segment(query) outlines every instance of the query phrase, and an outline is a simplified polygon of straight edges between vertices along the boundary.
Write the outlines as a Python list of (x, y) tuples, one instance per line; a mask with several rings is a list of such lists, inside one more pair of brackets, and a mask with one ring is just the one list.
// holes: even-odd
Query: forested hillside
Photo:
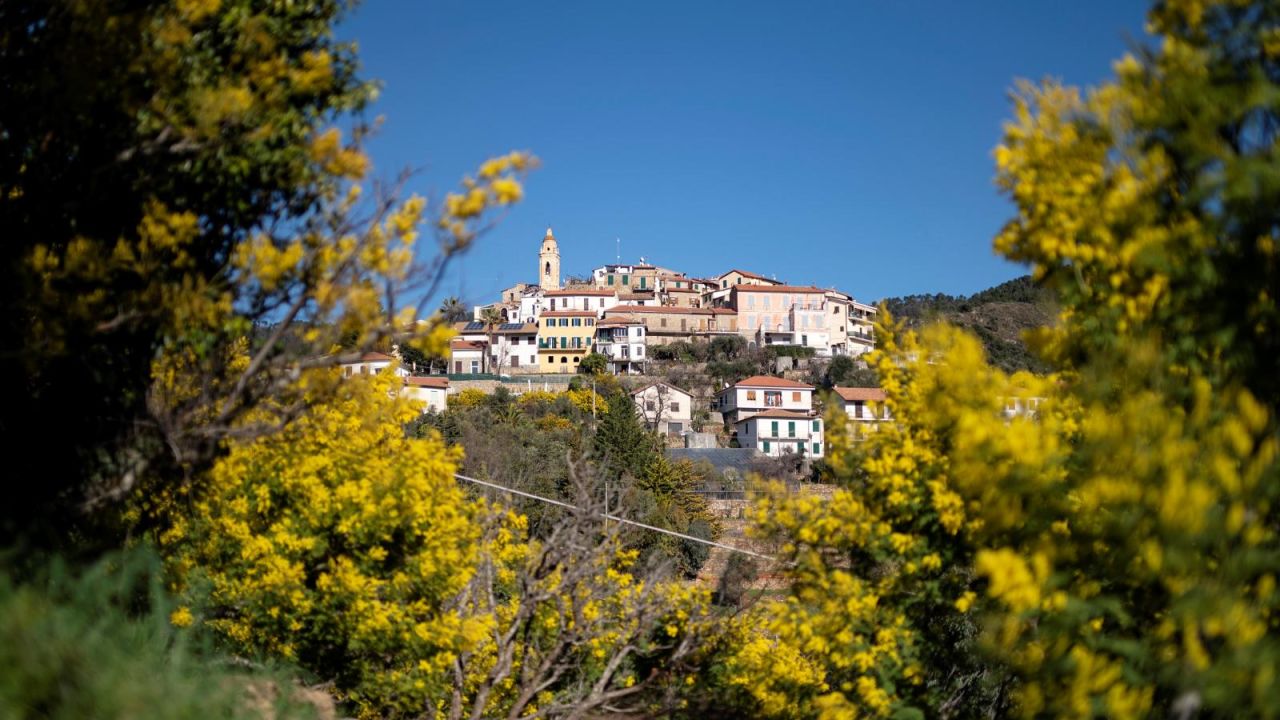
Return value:
[(892, 316), (906, 321), (908, 328), (916, 328), (933, 321), (945, 321), (968, 329), (979, 337), (992, 364), (1006, 371), (1025, 369), (1040, 372), (1047, 371), (1047, 366), (1029, 351), (1022, 337), (1025, 330), (1050, 325), (1055, 313), (1055, 302), (1052, 292), (1034, 284), (1029, 276), (1022, 276), (966, 297), (943, 294), (924, 294), (890, 298), (884, 301)]

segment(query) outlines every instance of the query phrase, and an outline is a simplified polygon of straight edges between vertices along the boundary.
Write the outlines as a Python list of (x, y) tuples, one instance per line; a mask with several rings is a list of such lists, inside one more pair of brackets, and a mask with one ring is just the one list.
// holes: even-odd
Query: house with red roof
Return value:
[(739, 446), (746, 448), (754, 448), (766, 456), (777, 457), (792, 453), (814, 458), (824, 457), (825, 445), (822, 419), (811, 412), (779, 409), (770, 409), (739, 420), (734, 424)]
[(808, 414), (812, 412), (814, 386), (784, 378), (769, 376), (751, 376), (723, 389), (716, 395), (712, 408), (722, 414), (726, 423), (735, 424), (739, 421), (760, 413), (773, 410), (783, 410)]
[(888, 408), (883, 406), (887, 396), (884, 390), (877, 388), (843, 387), (838, 386), (833, 389), (840, 402), (842, 407), (850, 419), (858, 421), (879, 422), (891, 419)]

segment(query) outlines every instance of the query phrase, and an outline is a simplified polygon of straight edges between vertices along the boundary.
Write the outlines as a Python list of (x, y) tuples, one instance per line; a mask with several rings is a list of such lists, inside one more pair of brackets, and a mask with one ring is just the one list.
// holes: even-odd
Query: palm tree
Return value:
[(439, 310), (445, 322), (452, 323), (464, 321), (468, 319), (469, 314), (465, 305), (455, 296), (451, 296), (444, 299)]
[[(491, 348), (494, 344), (494, 331), (497, 326), (505, 321), (505, 317), (502, 309), (497, 306), (491, 306), (483, 309), (480, 314), (480, 320), (486, 324), (486, 332)], [(500, 374), (501, 366), (495, 369)], [(502, 364), (499, 358), (498, 365)], [(487, 361), (488, 357), (483, 358)], [(487, 356), (487, 350), (485, 354)]]

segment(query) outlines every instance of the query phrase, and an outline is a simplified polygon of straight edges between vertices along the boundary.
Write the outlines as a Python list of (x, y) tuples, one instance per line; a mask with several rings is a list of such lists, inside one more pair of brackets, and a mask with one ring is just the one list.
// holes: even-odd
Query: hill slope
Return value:
[(1056, 313), (1052, 292), (1033, 284), (1029, 276), (1023, 276), (966, 297), (941, 294), (908, 296), (889, 298), (884, 301), (892, 316), (905, 320), (909, 327), (917, 327), (932, 321), (944, 321), (967, 328), (980, 338), (992, 363), (1007, 371), (1024, 369), (1044, 373), (1048, 368), (1029, 351), (1022, 339), (1023, 330), (1050, 325)]

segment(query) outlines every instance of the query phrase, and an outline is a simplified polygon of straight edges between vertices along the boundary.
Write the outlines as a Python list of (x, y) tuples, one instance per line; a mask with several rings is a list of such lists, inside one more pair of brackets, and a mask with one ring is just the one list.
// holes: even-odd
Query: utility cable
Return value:
[[(777, 558), (745, 549), (650, 525), (618, 516), (606, 512), (594, 514), (605, 519), (676, 537), (693, 542), (772, 561)], [(583, 510), (577, 506), (561, 501), (459, 474), (455, 473), (455, 478), (464, 481), (553, 505), (575, 510)]]

